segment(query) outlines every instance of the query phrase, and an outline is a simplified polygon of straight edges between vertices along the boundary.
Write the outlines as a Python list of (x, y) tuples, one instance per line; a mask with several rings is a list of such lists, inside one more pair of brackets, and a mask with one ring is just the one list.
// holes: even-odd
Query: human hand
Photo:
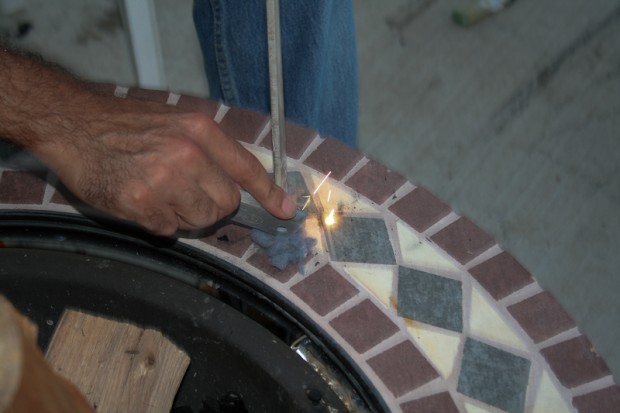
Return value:
[(152, 233), (160, 235), (172, 235), (178, 230), (188, 230), (207, 227), (230, 214), (239, 206), (239, 187), (245, 188), (268, 211), (281, 219), (291, 218), (295, 213), (295, 205), (284, 191), (275, 185), (258, 160), (234, 139), (225, 135), (216, 123), (204, 114), (182, 112), (172, 107), (150, 102), (96, 95), (91, 97), (77, 117), (74, 110), (65, 112), (75, 114), (61, 120), (68, 138), (55, 138), (40, 142), (35, 151), (57, 174), (66, 187), (86, 203), (120, 218), (135, 221)]

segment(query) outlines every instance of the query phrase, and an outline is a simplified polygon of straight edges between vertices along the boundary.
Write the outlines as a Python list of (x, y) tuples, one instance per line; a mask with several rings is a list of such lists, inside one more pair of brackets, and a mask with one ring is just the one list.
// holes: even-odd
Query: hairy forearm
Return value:
[(281, 218), (292, 217), (296, 207), (282, 189), (275, 186), (258, 160), (232, 138), (227, 136), (212, 119), (201, 113), (186, 113), (168, 105), (127, 98), (121, 99), (93, 92), (86, 85), (61, 70), (33, 58), (0, 47), (0, 136), (26, 148), (37, 156), (53, 170), (67, 188), (88, 204), (121, 218), (137, 222), (153, 232), (168, 235), (179, 229), (194, 229), (210, 225), (230, 213), (239, 205), (239, 185), (249, 191), (268, 211)]
[(93, 96), (80, 82), (59, 68), (46, 63), (40, 59), (1, 47), (0, 52), (0, 138), (11, 141), (30, 150), (35, 153), (44, 152), (47, 147), (60, 139), (66, 140), (72, 136), (69, 130), (76, 127), (76, 120), (86, 105), (92, 104)]

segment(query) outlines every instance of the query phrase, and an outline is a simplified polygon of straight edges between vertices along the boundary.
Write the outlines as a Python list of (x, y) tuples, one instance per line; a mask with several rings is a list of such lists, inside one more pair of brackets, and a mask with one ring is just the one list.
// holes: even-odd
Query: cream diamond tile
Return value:
[(494, 410), (490, 410), (473, 404), (468, 402), (464, 402), (463, 404), (467, 413), (492, 413), (496, 411)]
[(408, 322), (408, 330), (414, 340), (420, 347), (428, 358), (440, 373), (445, 380), (452, 374), (459, 351), (461, 340), (460, 335), (443, 333), (436, 331), (432, 331), (415, 322)]
[(507, 323), (504, 320), (496, 310), (482, 295), (476, 288), (472, 288), (471, 307), (471, 312), (469, 316), (469, 323), (470, 333), (479, 337), (488, 339), (495, 342), (504, 344), (516, 349), (528, 351), (523, 342)]
[(428, 270), (439, 270), (452, 273), (460, 271), (449, 259), (445, 257), (434, 248), (431, 243), (419, 237), (415, 232), (402, 222), (398, 220), (397, 225), (397, 231), (403, 263), (417, 267), (421, 267)]
[(574, 412), (574, 409), (570, 408), (552, 381), (549, 375), (546, 371), (543, 371), (539, 388), (534, 404), (534, 407), (531, 413), (546, 413), (550, 412), (557, 413), (570, 413)]
[(359, 195), (353, 191), (333, 182), (329, 177), (324, 181), (325, 175), (311, 173), (313, 187), (309, 188), (310, 192), (314, 192), (318, 186), (317, 195), (322, 205), (325, 213), (329, 213), (332, 209), (342, 213), (377, 213), (378, 211), (372, 204), (361, 199)]
[(344, 270), (358, 282), (368, 291), (379, 300), (388, 308), (394, 307), (394, 300), (393, 286), (394, 274), (391, 268), (387, 267), (363, 265), (348, 264), (344, 266)]

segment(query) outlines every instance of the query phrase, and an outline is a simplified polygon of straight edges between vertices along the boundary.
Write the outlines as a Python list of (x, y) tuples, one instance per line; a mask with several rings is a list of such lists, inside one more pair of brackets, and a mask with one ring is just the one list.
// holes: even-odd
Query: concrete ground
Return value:
[[(616, 0), (579, 1), (575, 0), (518, 0), (508, 9), (467, 30), (452, 24), (449, 14), (465, 0), (394, 0), (387, 2), (354, 1), (357, 24), (360, 71), (360, 148), (364, 153), (408, 177), (413, 183), (423, 185), (493, 236), (535, 276), (540, 284), (560, 301), (610, 365), (616, 380), (620, 381), (620, 217), (620, 7)], [(22, 35), (16, 42), (53, 60), (90, 79), (132, 85), (136, 82), (127, 35), (115, 0), (25, 0), (26, 10), (0, 18), (0, 32), (16, 38), (21, 27)], [(154, 0), (161, 36), (168, 89), (205, 97), (208, 93), (191, 18), (191, 0)]]

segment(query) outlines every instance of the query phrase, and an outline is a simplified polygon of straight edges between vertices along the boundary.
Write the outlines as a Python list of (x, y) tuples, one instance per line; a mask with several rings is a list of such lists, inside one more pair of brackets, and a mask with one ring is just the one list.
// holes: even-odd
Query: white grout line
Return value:
[(181, 95), (176, 93), (170, 92), (167, 99), (166, 104), (173, 106), (176, 106), (178, 102), (180, 99)]
[(48, 174), (47, 176), (48, 182), (46, 185), (42, 202), (42, 205), (44, 205), (47, 207), (51, 200), (56, 190), (55, 186), (57, 186), (59, 182), (58, 178), (52, 175), (53, 174)]
[(550, 347), (567, 341), (581, 336), (582, 335), (578, 328), (579, 327), (573, 327), (543, 341), (537, 344), (538, 352)]
[(117, 85), (115, 88), (114, 92), (114, 96), (121, 98), (126, 98), (129, 90), (129, 88)]
[[(365, 166), (370, 160), (366, 157), (362, 157), (340, 180), (343, 184), (352, 176)], [(361, 196), (363, 196), (363, 195), (345, 185), (345, 186), (348, 190), (356, 193)], [(374, 204), (373, 200), (371, 202)]]
[(516, 304), (534, 296), (544, 291), (535, 280), (533, 282), (513, 292), (509, 295), (496, 301), (499, 305), (506, 307)]
[(253, 145), (257, 147), (259, 147), (263, 141), (263, 140), (267, 138), (267, 136), (270, 136), (269, 132), (271, 131), (271, 120), (268, 120), (261, 131), (260, 132)]
[(476, 266), (493, 258), (503, 252), (499, 245), (495, 244), (485, 251), (465, 264), (464, 263), (464, 267), (468, 272), (472, 268), (476, 267)]
[(219, 124), (230, 109), (230, 107), (222, 103), (221, 103), (218, 108), (216, 113), (214, 117), (214, 121)]
[(587, 394), (610, 387), (615, 385), (615, 383), (612, 375), (610, 375), (597, 379), (585, 384), (577, 386), (571, 389), (570, 390), (573, 397), (576, 397)]
[[(304, 164), (303, 163), (310, 154), (313, 153), (324, 140), (319, 134), (316, 134), (312, 141), (310, 143), (301, 156), (299, 160), (300, 164)], [(318, 172), (311, 168), (308, 168), (313, 171), (319, 173)]]
[(422, 233), (426, 238), (429, 238), (458, 220), (458, 219), (462, 217), (454, 212), (450, 212), (448, 215), (442, 218)]
[(387, 212), (393, 213), (388, 209), (393, 205), (399, 201), (414, 190), (417, 187), (406, 180), (405, 183), (395, 190), (392, 196), (388, 197), (381, 205)]

